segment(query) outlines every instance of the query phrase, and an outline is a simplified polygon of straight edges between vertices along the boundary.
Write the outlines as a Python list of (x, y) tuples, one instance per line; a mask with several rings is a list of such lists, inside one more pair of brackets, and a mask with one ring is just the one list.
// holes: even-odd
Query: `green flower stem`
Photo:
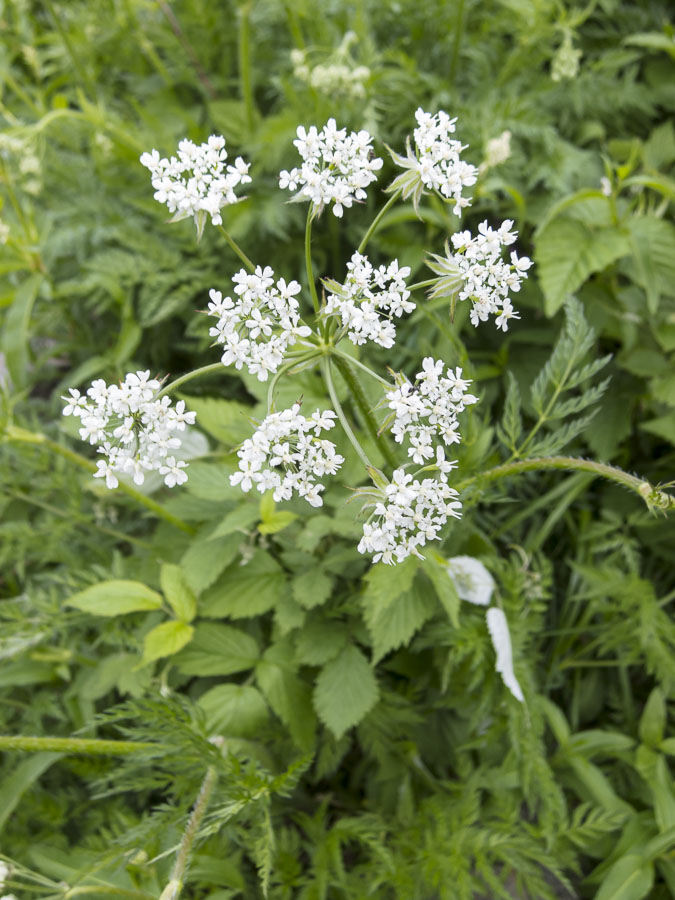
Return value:
[(214, 373), (220, 373), (225, 374), (226, 370), (222, 363), (219, 362), (201, 367), (183, 375), (167, 385), (157, 394), (157, 399), (164, 395), (173, 393), (179, 387), (195, 378)]
[(411, 292), (418, 290), (425, 289), (434, 285), (435, 285), (439, 278), (435, 278), (424, 281), (416, 283), (407, 287), (407, 289)]
[(217, 772), (215, 766), (210, 766), (207, 771), (181, 841), (175, 863), (168, 883), (159, 900), (176, 900), (181, 893), (190, 856), (200, 824), (206, 812), (210, 798), (217, 780)]
[(646, 481), (607, 464), (573, 457), (555, 456), (512, 461), (467, 478), (455, 486), (460, 492), (473, 484), (481, 486), (499, 479), (531, 471), (560, 469), (586, 472), (615, 482), (640, 495), (650, 509), (659, 509), (664, 510), (675, 509), (675, 497), (668, 494)]
[(295, 367), (309, 361), (309, 360), (322, 354), (318, 348), (309, 352), (290, 360), (290, 361), (281, 367), (274, 375), (269, 384), (267, 400), (268, 414), (272, 411), (274, 396), (274, 391), (280, 379), (291, 372)]
[[(78, 453), (48, 438), (40, 433), (31, 432), (16, 426), (11, 425), (6, 428), (6, 435), (9, 440), (43, 446), (89, 472), (93, 474), (97, 472), (97, 467), (95, 463)], [(178, 528), (190, 534), (195, 534), (195, 529), (186, 522), (168, 511), (158, 503), (124, 482), (119, 481), (119, 490), (126, 494), (153, 512), (157, 517), (161, 518)]]
[(355, 435), (348, 421), (337, 396), (330, 369), (330, 361), (324, 358), (322, 365), (324, 376), (332, 404), (340, 422), (349, 440), (366, 468), (370, 470), (374, 468)]
[(238, 55), (240, 86), (242, 98), (245, 106), (248, 131), (252, 135), (255, 125), (255, 106), (252, 86), (250, 52), (250, 16), (252, 4), (251, 0), (247, 0), (239, 6)]
[(390, 466), (397, 469), (398, 463), (386, 440), (379, 435), (379, 427), (370, 407), (368, 400), (350, 364), (346, 360), (344, 355), (335, 355), (335, 364), (346, 383), (355, 402), (358, 407), (367, 428), (376, 445), (381, 451), (385, 459)]
[(310, 202), (307, 216), (305, 232), (305, 260), (306, 270), (314, 311), (318, 316), (320, 309), (320, 305), (315, 282), (311, 257), (311, 238), (312, 224), (314, 216), (314, 204)]
[(334, 346), (332, 346), (330, 350), (331, 355), (340, 357), (349, 363), (356, 366), (367, 373), (371, 377), (379, 381), (383, 385), (389, 389), (393, 388), (391, 384), (367, 366), (358, 360), (341, 351)]
[(16, 751), (39, 752), (46, 751), (70, 754), (103, 755), (128, 755), (149, 750), (163, 750), (162, 746), (157, 743), (76, 738), (38, 737), (17, 735), (18, 736), (0, 736), (0, 751)]
[(365, 249), (371, 238), (379, 226), (384, 216), (395, 203), (399, 199), (400, 191), (394, 191), (391, 196), (383, 206), (373, 220), (363, 237), (358, 247), (357, 252), (361, 254)]
[(244, 264), (249, 271), (250, 272), (255, 272), (255, 266), (239, 246), (236, 242), (224, 228), (222, 225), (216, 226), (223, 236), (230, 247)]

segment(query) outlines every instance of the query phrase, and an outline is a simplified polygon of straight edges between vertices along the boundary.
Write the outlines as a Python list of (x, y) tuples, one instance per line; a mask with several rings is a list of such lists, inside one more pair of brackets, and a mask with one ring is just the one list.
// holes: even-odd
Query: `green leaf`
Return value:
[(517, 380), (511, 371), (507, 372), (508, 386), (504, 406), (504, 410), (500, 427), (497, 433), (500, 440), (508, 450), (515, 450), (522, 431), (521, 402), (520, 393)]
[(226, 616), (235, 619), (260, 615), (274, 607), (286, 588), (286, 577), (280, 566), (267, 554), (259, 550), (246, 565), (230, 567), (202, 599), (201, 615), (218, 618)]
[(210, 689), (200, 697), (198, 704), (204, 711), (209, 733), (235, 737), (254, 737), (268, 721), (268, 708), (261, 694), (255, 687), (247, 685), (223, 684)]
[(368, 596), (368, 601), (378, 606), (385, 607), (399, 595), (411, 587), (420, 562), (416, 556), (409, 556), (404, 562), (394, 566), (390, 566), (383, 563), (378, 563), (370, 568), (364, 578), (365, 584), (365, 592)]
[(298, 518), (298, 514), (285, 510), (281, 510), (273, 513), (258, 525), (258, 531), (262, 534), (274, 534), (281, 531), (291, 524)]
[(306, 751), (313, 747), (316, 722), (309, 686), (300, 680), (295, 673), (292, 655), (287, 647), (282, 645), (272, 645), (265, 653), (263, 658), (256, 666), (256, 677), (258, 684), (271, 708), (288, 728), (292, 738), (299, 748)]
[(375, 676), (372, 669), (362, 652), (354, 644), (349, 644), (332, 660), (326, 664), (318, 676), (314, 692), (314, 706), (320, 719), (329, 728), (336, 738), (340, 738), (347, 730), (359, 723), (377, 702), (379, 693)]
[[(387, 607), (368, 601), (368, 594), (363, 594), (364, 617), (373, 641), (373, 663), (376, 663), (392, 650), (408, 643), (412, 637), (433, 614), (436, 609), (436, 603), (432, 593), (427, 589), (421, 580), (417, 579), (410, 589), (396, 597)], [(450, 580), (446, 571), (445, 578)]]
[(308, 623), (300, 632), (296, 639), (296, 656), (298, 663), (311, 666), (322, 665), (335, 657), (345, 645), (348, 639), (348, 630), (346, 626), (333, 620), (322, 620)]
[(192, 496), (211, 501), (240, 500), (242, 491), (237, 487), (230, 484), (230, 476), (234, 471), (234, 467), (221, 463), (197, 461), (190, 464), (188, 480), (184, 487)]
[(657, 747), (663, 740), (666, 722), (666, 708), (664, 695), (660, 688), (656, 687), (651, 691), (639, 723), (639, 735), (642, 742), (653, 748)]
[(17, 289), (11, 306), (6, 315), (2, 335), (1, 345), (15, 390), (25, 386), (28, 381), (29, 351), (29, 328), (31, 315), (38, 292), (43, 280), (41, 275), (35, 274), (28, 277)]
[(215, 528), (211, 534), (212, 539), (218, 537), (234, 534), (236, 532), (247, 533), (251, 530), (251, 526), (259, 520), (258, 511), (253, 503), (246, 501), (225, 515), (219, 525)]
[(445, 559), (436, 552), (431, 549), (422, 565), (422, 570), (424, 574), (432, 583), (434, 591), (454, 628), (459, 628), (459, 612), (461, 601), (454, 582), (450, 576)]
[(318, 566), (314, 566), (301, 574), (293, 578), (292, 585), (293, 596), (298, 603), (307, 610), (322, 605), (331, 597), (334, 580), (324, 573)]
[(81, 674), (87, 676), (77, 683), (77, 696), (87, 700), (98, 700), (114, 688), (119, 686), (119, 681), (122, 676), (132, 670), (137, 663), (138, 659), (136, 655), (130, 653), (122, 652), (106, 656), (96, 667), (93, 671), (85, 670)]
[(218, 398), (208, 398), (180, 395), (189, 409), (197, 414), (197, 424), (225, 446), (236, 446), (251, 435), (253, 428), (249, 420), (251, 413), (251, 408), (235, 401)]
[(244, 631), (227, 625), (209, 622), (196, 625), (194, 636), (190, 644), (176, 656), (174, 662), (181, 672), (188, 675), (208, 676), (227, 675), (247, 670), (254, 666), (259, 657), (259, 649), (257, 641)]
[(7, 775), (0, 785), (0, 832), (19, 803), (22, 796), (53, 763), (60, 759), (65, 754), (50, 752), (41, 752), (20, 761)]
[(600, 271), (631, 251), (627, 237), (615, 227), (592, 229), (581, 222), (570, 218), (557, 218), (546, 227), (537, 240), (535, 248), (535, 258), (538, 268), (538, 273), (545, 300), (545, 314), (550, 317), (560, 309), (567, 297), (577, 291), (593, 273)]
[(190, 588), (198, 595), (213, 584), (223, 571), (235, 558), (238, 554), (242, 539), (240, 535), (235, 533), (221, 537), (214, 538), (207, 529), (205, 533), (196, 538), (183, 556), (180, 564), (185, 576), (186, 581)]
[(178, 618), (183, 622), (190, 623), (196, 615), (197, 605), (195, 595), (187, 583), (183, 571), (178, 565), (170, 564), (163, 564), (160, 571), (160, 583), (166, 600)]
[(654, 870), (652, 864), (645, 861), (642, 856), (635, 854), (629, 854), (620, 858), (610, 869), (593, 900), (640, 900), (648, 895), (652, 887), (654, 879)]
[(641, 429), (652, 433), (674, 445), (675, 445), (675, 417), (672, 412), (663, 416), (654, 418), (640, 424)]
[(174, 655), (190, 642), (194, 633), (194, 628), (184, 622), (174, 620), (162, 623), (147, 633), (144, 639), (142, 666), (161, 658)]
[(636, 280), (644, 287), (647, 298), (647, 306), (650, 313), (654, 314), (658, 309), (660, 294), (666, 291), (672, 294), (672, 286), (675, 279), (675, 227), (668, 221), (652, 216), (633, 216), (628, 224), (631, 246), (635, 267)]
[(66, 601), (65, 605), (72, 606), (82, 611), (101, 616), (114, 616), (139, 611), (160, 609), (162, 605), (162, 598), (160, 594), (139, 582), (128, 580), (109, 580), (95, 585), (75, 594)]

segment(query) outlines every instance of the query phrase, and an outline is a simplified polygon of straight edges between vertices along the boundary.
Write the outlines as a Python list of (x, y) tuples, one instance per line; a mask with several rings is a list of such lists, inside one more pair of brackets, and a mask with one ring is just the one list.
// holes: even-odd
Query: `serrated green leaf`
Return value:
[(292, 738), (300, 749), (309, 750), (313, 747), (316, 719), (312, 705), (311, 690), (296, 674), (292, 655), (287, 647), (273, 644), (265, 653), (263, 658), (256, 666), (256, 679), (263, 694), (272, 709), (288, 728)]
[(223, 571), (235, 558), (238, 554), (242, 539), (240, 535), (236, 533), (214, 538), (208, 530), (196, 538), (181, 559), (180, 565), (184, 573), (187, 584), (198, 595), (211, 586), (217, 579)]
[(235, 401), (219, 398), (209, 398), (180, 395), (189, 409), (197, 414), (197, 424), (226, 446), (236, 446), (248, 437), (254, 429), (249, 420), (251, 413), (251, 408)]
[(337, 739), (353, 726), (357, 725), (376, 703), (379, 693), (374, 673), (362, 652), (354, 644), (349, 644), (333, 659), (324, 666), (317, 679), (313, 697), (314, 706), (320, 719), (331, 730)]
[(178, 619), (188, 624), (195, 618), (197, 607), (196, 597), (187, 583), (184, 573), (180, 566), (172, 564), (163, 564), (160, 570), (160, 583), (166, 600)]
[(373, 641), (373, 663), (376, 663), (392, 650), (409, 643), (412, 637), (433, 614), (436, 609), (436, 600), (428, 584), (417, 578), (411, 588), (398, 596), (385, 608), (368, 601), (368, 593), (361, 595), (364, 608), (364, 618)]
[(253, 737), (266, 725), (269, 716), (267, 705), (257, 688), (249, 685), (223, 684), (210, 689), (199, 698), (198, 705), (204, 712), (209, 733), (236, 737)]
[(395, 566), (391, 566), (380, 563), (372, 566), (364, 577), (365, 589), (368, 599), (368, 603), (378, 608), (386, 608), (397, 596), (406, 591), (411, 587), (420, 563), (419, 558), (410, 555), (404, 562)]
[(507, 374), (508, 384), (504, 405), (504, 410), (501, 423), (500, 439), (509, 450), (515, 450), (519, 438), (522, 433), (521, 403), (520, 392), (517, 380), (510, 370)]
[(94, 615), (103, 616), (115, 616), (132, 612), (152, 610), (162, 608), (162, 598), (160, 594), (139, 582), (130, 580), (108, 580), (92, 586), (70, 597), (64, 604)]
[(336, 621), (328, 620), (324, 620), (309, 623), (301, 630), (296, 639), (296, 655), (298, 663), (312, 666), (325, 664), (336, 656), (345, 645), (348, 639), (348, 630), (346, 626)]
[(670, 222), (654, 216), (632, 216), (628, 223), (628, 227), (635, 268), (636, 280), (645, 288), (648, 309), (651, 314), (657, 313), (661, 293), (666, 292), (672, 294), (673, 284), (675, 277), (675, 226)]
[(260, 656), (257, 640), (242, 630), (227, 625), (209, 622), (196, 625), (194, 636), (190, 644), (175, 657), (174, 662), (181, 672), (188, 675), (209, 676), (234, 674), (252, 668)]
[(293, 596), (298, 603), (306, 609), (311, 609), (321, 605), (330, 598), (333, 587), (333, 579), (316, 566), (293, 578), (292, 585)]
[(230, 567), (219, 580), (203, 597), (201, 603), (201, 614), (207, 617), (217, 617), (244, 618), (259, 615), (273, 608), (286, 589), (286, 576), (280, 566), (266, 553), (259, 551), (254, 556), (252, 560), (243, 566)]
[(190, 642), (194, 633), (194, 628), (184, 622), (175, 620), (162, 623), (147, 633), (144, 639), (143, 656), (141, 665), (146, 665), (160, 658), (174, 655)]

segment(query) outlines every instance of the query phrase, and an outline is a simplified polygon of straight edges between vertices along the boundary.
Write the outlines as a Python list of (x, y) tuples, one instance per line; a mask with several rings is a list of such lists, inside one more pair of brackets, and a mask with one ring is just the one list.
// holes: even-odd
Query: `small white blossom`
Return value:
[(374, 173), (382, 167), (382, 159), (372, 156), (372, 136), (366, 131), (347, 133), (345, 129), (337, 129), (335, 118), (330, 120), (319, 133), (314, 125), (307, 130), (301, 125), (297, 130), (297, 139), (293, 142), (303, 159), (302, 167), (279, 173), (281, 189), (299, 190), (294, 200), (310, 200), (319, 213), (325, 205), (333, 204), (332, 210), (335, 216), (342, 217), (344, 208), (350, 208), (355, 200), (364, 200), (366, 196), (365, 188), (378, 177)]
[(612, 184), (610, 180), (607, 176), (602, 176), (600, 180), (600, 189), (604, 196), (610, 197), (612, 194)]
[(455, 499), (459, 494), (447, 484), (445, 472), (441, 471), (439, 477), (416, 480), (401, 467), (393, 472), (391, 483), (377, 492), (368, 492), (375, 500), (370, 518), (363, 526), (363, 535), (358, 546), (359, 553), (374, 553), (373, 561), (393, 565), (412, 555), (423, 558), (419, 551), (428, 541), (437, 540), (449, 516), (461, 518), (461, 502)]
[(488, 141), (485, 148), (485, 158), (479, 167), (480, 174), (506, 161), (511, 156), (511, 132), (505, 129), (499, 136)]
[(239, 471), (230, 476), (231, 485), (239, 484), (244, 492), (249, 492), (254, 485), (262, 493), (272, 489), (274, 501), (289, 500), (295, 492), (314, 507), (322, 506), (323, 501), (320, 495), (325, 487), (315, 479), (336, 474), (344, 461), (332, 442), (320, 437), (321, 432), (333, 428), (336, 415), (333, 411), (316, 411), (308, 418), (300, 414), (300, 404), (295, 404), (290, 408), (268, 415), (253, 435), (243, 443), (238, 451)]
[(413, 133), (415, 148), (414, 152), (407, 139), (405, 158), (389, 150), (396, 164), (406, 169), (405, 173), (397, 177), (390, 187), (390, 191), (401, 190), (404, 199), (411, 197), (416, 211), (423, 192), (434, 191), (445, 199), (454, 201), (453, 213), (460, 215), (462, 210), (470, 205), (470, 200), (462, 196), (464, 188), (475, 185), (479, 169), (459, 158), (466, 146), (450, 137), (455, 131), (456, 118), (450, 118), (444, 110), (433, 115), (418, 108), (415, 114), (417, 126)]
[(200, 236), (208, 215), (214, 225), (222, 224), (221, 210), (224, 206), (234, 204), (240, 199), (233, 191), (237, 186), (251, 181), (248, 171), (250, 165), (239, 156), (233, 165), (226, 165), (225, 139), (221, 136), (211, 135), (207, 142), (198, 146), (186, 138), (179, 143), (177, 157), (161, 158), (157, 150), (143, 153), (140, 158), (140, 163), (150, 170), (156, 201), (167, 205), (170, 212), (175, 214), (172, 222), (194, 215)]
[(532, 264), (530, 258), (518, 256), (513, 250), (510, 255), (510, 264), (502, 260), (502, 248), (511, 245), (516, 240), (517, 234), (511, 230), (514, 223), (510, 220), (505, 220), (498, 229), (494, 229), (485, 221), (479, 225), (477, 234), (474, 238), (468, 230), (454, 234), (451, 239), (454, 250), (454, 255), (447, 243), (445, 256), (432, 255), (427, 264), (439, 277), (430, 297), (445, 295), (454, 291), (459, 300), (469, 299), (472, 304), (470, 318), (474, 327), (494, 314), (497, 327), (507, 332), (509, 319), (519, 318), (519, 314), (514, 310), (508, 295), (519, 291), (523, 279), (527, 278), (527, 271)]
[(410, 293), (406, 288), (405, 280), (410, 274), (410, 267), (400, 267), (396, 259), (387, 266), (373, 267), (368, 258), (356, 252), (347, 265), (348, 273), (345, 281), (342, 285), (328, 279), (324, 283), (329, 292), (325, 308), (325, 314), (339, 316), (343, 327), (352, 342), (358, 345), (370, 340), (386, 348), (393, 347), (397, 330), (392, 319), (414, 311), (415, 303), (409, 300)]
[(77, 389), (69, 389), (69, 396), (63, 397), (65, 404), (63, 415), (72, 415), (80, 419), (81, 425), (79, 432), (81, 439), (95, 445), (104, 458), (97, 461), (97, 471), (93, 476), (104, 479), (109, 490), (118, 487), (120, 474), (131, 475), (136, 484), (141, 485), (148, 471), (157, 470), (166, 475), (165, 482), (169, 488), (188, 480), (182, 469), (187, 465), (183, 462), (176, 463), (171, 453), (181, 447), (181, 441), (176, 434), (195, 422), (195, 412), (185, 412), (184, 402), (180, 401), (174, 409), (168, 396), (158, 397), (161, 382), (150, 378), (150, 371), (140, 371), (127, 374), (121, 385), (107, 385), (103, 379), (96, 379), (83, 396)]
[(514, 673), (513, 666), (512, 648), (508, 623), (502, 610), (498, 607), (491, 607), (486, 614), (486, 620), (492, 643), (496, 653), (496, 670), (501, 676), (506, 686), (517, 700), (524, 703), (524, 697), (519, 683)]
[(235, 298), (223, 297), (221, 291), (211, 290), (208, 314), (217, 318), (216, 324), (210, 328), (209, 334), (225, 349), (221, 358), (224, 365), (234, 365), (238, 370), (244, 366), (261, 381), (266, 381), (269, 374), (276, 372), (288, 348), (299, 338), (309, 337), (311, 328), (300, 324), (297, 296), (301, 289), (299, 282), (280, 279), (274, 285), (274, 273), (271, 268), (258, 266), (253, 274), (242, 269), (233, 278)]
[(424, 464), (436, 454), (435, 440), (440, 440), (447, 446), (460, 441), (457, 416), (469, 405), (475, 404), (478, 398), (467, 392), (472, 380), (462, 377), (462, 368), (449, 368), (443, 375), (444, 361), (426, 357), (413, 385), (402, 375), (396, 375), (396, 386), (386, 393), (386, 401), (394, 416), (391, 431), (397, 443), (403, 443), (406, 439), (411, 443), (407, 453), (417, 464)]
[(463, 600), (477, 605), (488, 606), (495, 586), (493, 577), (483, 564), (478, 559), (468, 556), (458, 556), (448, 559), (446, 562), (448, 573), (454, 584), (458, 595)]

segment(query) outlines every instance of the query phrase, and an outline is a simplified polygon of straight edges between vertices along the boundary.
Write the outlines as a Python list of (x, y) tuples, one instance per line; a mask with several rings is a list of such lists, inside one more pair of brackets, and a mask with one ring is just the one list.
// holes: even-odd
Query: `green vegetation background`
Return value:
[[(522, 317), (504, 336), (487, 324), (474, 331), (461, 307), (452, 324), (444, 300), (427, 303), (400, 328), (396, 349), (368, 351), (374, 365), (412, 372), (425, 354), (465, 367), (482, 397), (458, 456), (464, 473), (498, 463), (525, 423), (537, 425), (529, 387), (566, 326), (557, 362), (574, 360), (578, 388), (568, 414), (603, 398), (569, 426), (554, 416), (541, 425), (541, 452), (592, 456), (661, 485), (671, 481), (675, 456), (675, 130), (675, 39), (666, 4), (607, 0), (576, 5), (552, 0), (240, 3), (217, 0), (1, 0), (0, 5), (0, 218), (0, 429), (0, 724), (5, 735), (124, 739), (149, 743), (142, 752), (116, 757), (56, 752), (2, 753), (0, 773), (0, 858), (13, 861), (4, 891), (25, 897), (158, 897), (167, 883), (189, 812), (209, 766), (218, 777), (183, 890), (184, 897), (421, 900), (492, 897), (675, 898), (675, 806), (668, 715), (675, 694), (674, 525), (619, 487), (581, 472), (534, 474), (511, 479), (472, 499), (438, 551), (479, 556), (493, 573), (512, 631), (516, 671), (527, 699), (521, 707), (498, 679), (482, 611), (461, 606), (432, 563), (372, 568), (355, 550), (359, 532), (345, 487), (359, 482), (358, 461), (347, 465), (318, 513), (297, 502), (278, 509), (229, 487), (233, 452), (265, 403), (257, 381), (227, 373), (192, 384), (187, 394), (199, 417), (186, 490), (149, 489), (186, 530), (92, 481), (66, 454), (80, 446), (60, 412), (64, 389), (141, 368), (172, 377), (217, 360), (201, 310), (210, 287), (226, 288), (239, 263), (213, 229), (197, 245), (190, 221), (168, 226), (138, 156), (152, 147), (169, 156), (180, 138), (224, 134), (230, 153), (251, 160), (250, 198), (227, 211), (227, 226), (249, 255), (288, 278), (303, 278), (303, 210), (277, 190), (277, 172), (294, 164), (294, 129), (327, 121), (372, 131), (385, 164), (381, 187), (395, 175), (382, 144), (401, 150), (418, 108), (455, 114), (468, 159), (478, 166), (490, 139), (511, 131), (511, 156), (483, 174), (465, 222), (516, 220), (519, 250), (537, 263), (517, 301)], [(373, 259), (398, 259), (425, 279), (424, 261), (459, 224), (440, 202), (428, 199), (419, 221), (407, 206), (390, 215), (370, 245)], [(337, 278), (383, 199), (372, 189), (365, 208), (322, 218), (315, 228), (317, 269)], [(145, 585), (145, 611), (98, 618), (66, 603), (80, 590), (122, 579)], [(304, 50), (307, 65), (367, 66), (364, 96), (313, 87), (293, 72), (292, 49)], [(145, 636), (161, 623), (194, 629), (184, 650), (154, 658)], [(321, 381), (311, 371), (283, 389), (288, 400), (326, 404)], [(581, 378), (584, 362), (610, 354), (607, 393)], [(226, 736), (227, 755), (206, 740), (214, 732)], [(546, 389), (558, 396), (554, 365)], [(29, 431), (46, 439), (8, 440)]]

